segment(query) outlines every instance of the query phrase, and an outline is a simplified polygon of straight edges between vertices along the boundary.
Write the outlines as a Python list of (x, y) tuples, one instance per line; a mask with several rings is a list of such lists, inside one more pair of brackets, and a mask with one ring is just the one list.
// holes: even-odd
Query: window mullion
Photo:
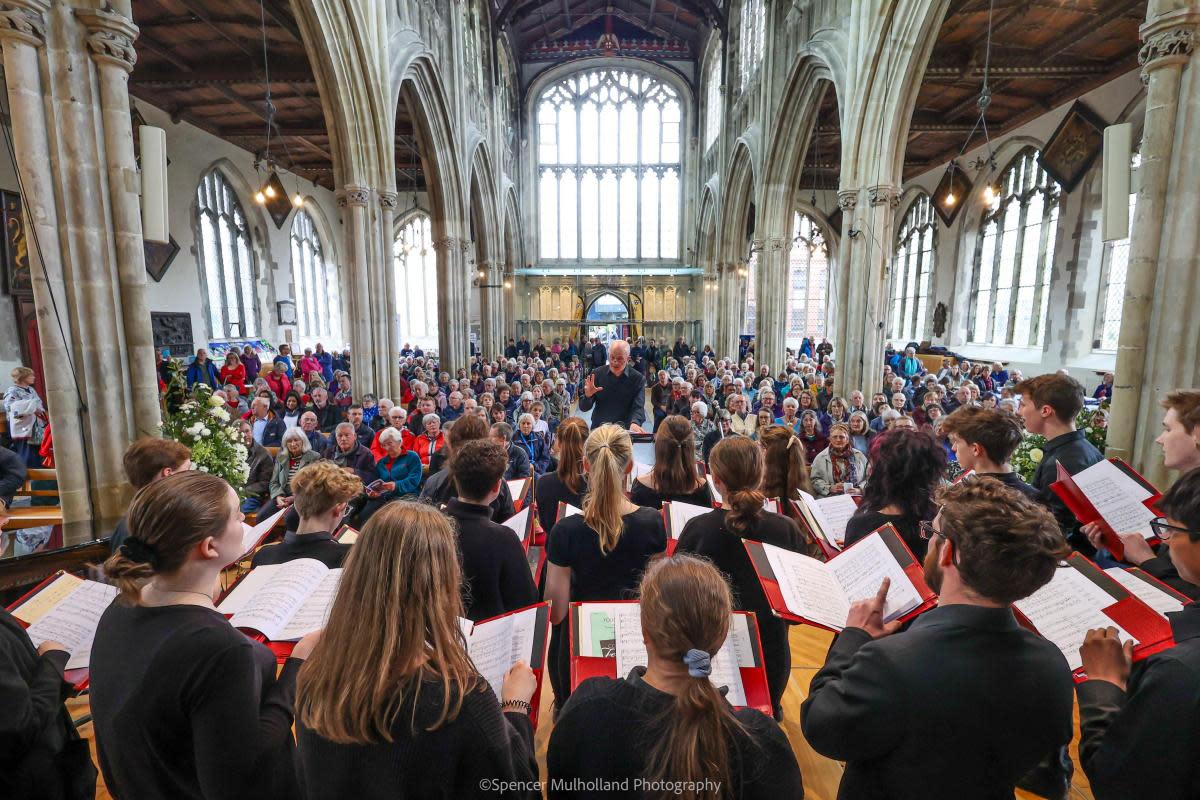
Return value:
[(1026, 227), (1029, 221), (1029, 203), (1031, 195), (1027, 195), (1022, 198), (1016, 241), (1016, 254), (1014, 258), (1014, 267), (1011, 279), (1011, 287), (1008, 314), (1008, 332), (1005, 344), (1017, 345), (1015, 327), (1020, 290), (1021, 274), (1023, 270), (1024, 251)]
[(1003, 257), (1004, 227), (1008, 209), (1004, 209), (995, 220), (996, 225), (991, 279), (990, 296), (991, 300), (988, 311), (988, 325), (985, 342), (995, 342), (996, 338), (995, 322), (997, 310), (1000, 266)]
[(1047, 253), (1048, 240), (1051, 232), (1051, 222), (1053, 211), (1058, 201), (1050, 196), (1046, 191), (1044, 198), (1041, 225), (1039, 233), (1038, 260), (1035, 266), (1034, 281), (1035, 279), (1030, 316), (1030, 328), (1028, 334), (1028, 345), (1035, 348), (1040, 341), (1040, 329), (1042, 322), (1040, 310), (1042, 297), (1049, 281), (1046, 274), (1052, 262), (1052, 253)]

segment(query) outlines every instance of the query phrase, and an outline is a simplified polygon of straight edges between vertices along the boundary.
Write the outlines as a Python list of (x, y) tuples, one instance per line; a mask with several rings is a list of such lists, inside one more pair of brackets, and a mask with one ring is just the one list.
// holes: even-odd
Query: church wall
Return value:
[[(12, 298), (0, 287), (0, 342), (0, 380), (4, 386), (8, 386), (9, 374), (13, 368), (22, 364), (17, 315)], [(13, 161), (5, 144), (0, 150), (0, 190), (8, 192), (18, 192), (18, 183)]]
[[(1040, 148), (1050, 137), (1075, 101), (1070, 101), (992, 141), (997, 157), (996, 171), (967, 169), (967, 176), (975, 183), (970, 197), (950, 228), (938, 220), (935, 271), (932, 279), (924, 339), (945, 346), (975, 360), (1003, 360), (1029, 376), (1065, 367), (1090, 388), (1097, 382), (1097, 373), (1113, 369), (1116, 353), (1093, 350), (1097, 317), (1104, 298), (1101, 284), (1105, 245), (1100, 239), (1100, 158), (1074, 190), (1061, 196), (1044, 339), (1042, 348), (999, 347), (967, 343), (967, 305), (982, 208), (979, 196), (987, 177), (998, 178), (1014, 155), (1026, 144)], [(1080, 99), (1110, 125), (1122, 121), (1134, 122), (1136, 145), (1140, 129), (1140, 113), (1127, 120), (1122, 118), (1143, 91), (1137, 70), (1084, 94)], [(905, 200), (897, 210), (896, 228), (898, 232), (913, 189), (933, 193), (945, 172), (944, 164), (905, 183)], [(933, 310), (938, 302), (945, 303), (949, 312), (943, 336), (933, 336)], [(987, 156), (987, 147), (979, 147), (958, 158), (960, 168), (969, 167), (975, 159)]]

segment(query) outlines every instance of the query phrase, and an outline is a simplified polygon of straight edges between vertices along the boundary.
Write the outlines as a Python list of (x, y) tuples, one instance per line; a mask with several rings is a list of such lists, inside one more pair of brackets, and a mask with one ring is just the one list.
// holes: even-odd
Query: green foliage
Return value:
[[(1043, 435), (1027, 434), (1010, 461), (1014, 471), (1027, 483), (1031, 482), (1044, 455), (1043, 451), (1046, 441)], [(1082, 431), (1087, 439), (1103, 454), (1106, 448), (1107, 422), (1107, 407), (1103, 406), (1098, 409), (1083, 408), (1077, 416), (1075, 422), (1077, 430)], [(1097, 419), (1097, 415), (1101, 415), (1103, 422)]]
[(178, 409), (167, 418), (163, 427), (163, 437), (178, 441), (191, 449), (194, 468), (222, 477), (240, 492), (249, 477), (248, 452), (240, 432), (225, 403), (206, 385), (197, 384), (192, 399), (186, 399), (179, 404)]

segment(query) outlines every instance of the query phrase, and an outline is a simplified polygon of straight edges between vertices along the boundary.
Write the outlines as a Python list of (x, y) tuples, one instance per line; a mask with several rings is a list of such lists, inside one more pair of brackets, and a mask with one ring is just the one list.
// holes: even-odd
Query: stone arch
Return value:
[(726, 191), (721, 209), (718, 241), (720, 260), (727, 262), (745, 261), (747, 249), (749, 218), (752, 210), (757, 214), (755, 204), (757, 183), (751, 147), (743, 138), (739, 138), (734, 147), (727, 173)]

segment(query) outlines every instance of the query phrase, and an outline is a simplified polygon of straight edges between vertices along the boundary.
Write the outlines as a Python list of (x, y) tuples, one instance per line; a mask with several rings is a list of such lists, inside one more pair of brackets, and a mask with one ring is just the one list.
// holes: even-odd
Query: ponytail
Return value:
[(587, 426), (583, 419), (576, 417), (569, 417), (558, 426), (555, 435), (555, 442), (558, 449), (558, 463), (556, 474), (571, 493), (579, 494), (583, 490), (584, 482), (582, 471), (582, 463), (584, 452), (584, 447), (588, 434)]
[(782, 498), (785, 502), (798, 498), (801, 490), (811, 493), (812, 489), (804, 447), (799, 438), (789, 427), (772, 425), (759, 433), (759, 442), (763, 449), (763, 469), (762, 490), (765, 496)]
[[(734, 716), (731, 707), (709, 678), (709, 664), (727, 637), (732, 605), (728, 584), (709, 562), (695, 557), (678, 555), (653, 562), (642, 581), (640, 593), (643, 635), (656, 656), (686, 668), (688, 676), (673, 703), (662, 715), (665, 731), (650, 751), (645, 778), (651, 782), (689, 787), (681, 793), (661, 792), (661, 798), (716, 798), (731, 794), (731, 738), (744, 729)], [(716, 782), (714, 792), (691, 788), (712, 785), (705, 780)]]
[(601, 551), (604, 555), (615, 548), (620, 538), (623, 526), (622, 509), (625, 500), (624, 487), (625, 472), (632, 459), (632, 443), (627, 432), (613, 424), (605, 424), (592, 431), (585, 442), (584, 455), (589, 471), (588, 489), (583, 499), (583, 516), (587, 525), (597, 532)]
[(744, 437), (733, 437), (719, 441), (711, 452), (709, 461), (712, 472), (726, 488), (724, 500), (728, 510), (725, 519), (726, 528), (737, 535), (742, 536), (752, 532), (762, 515), (765, 496), (760, 489), (763, 475), (763, 461), (762, 452), (758, 445)]
[(669, 415), (657, 427), (654, 440), (655, 462), (652, 472), (655, 488), (661, 495), (686, 494), (695, 490), (700, 480), (696, 465), (695, 445), (691, 424), (686, 418), (678, 415)]
[(133, 604), (139, 603), (142, 586), (155, 575), (172, 573), (183, 566), (190, 551), (205, 538), (221, 536), (237, 509), (230, 497), (231, 487), (221, 478), (199, 471), (188, 471), (170, 475), (155, 481), (137, 492), (128, 510), (127, 521), (130, 535), (120, 547), (104, 564), (105, 575), (119, 588), (122, 599)]

